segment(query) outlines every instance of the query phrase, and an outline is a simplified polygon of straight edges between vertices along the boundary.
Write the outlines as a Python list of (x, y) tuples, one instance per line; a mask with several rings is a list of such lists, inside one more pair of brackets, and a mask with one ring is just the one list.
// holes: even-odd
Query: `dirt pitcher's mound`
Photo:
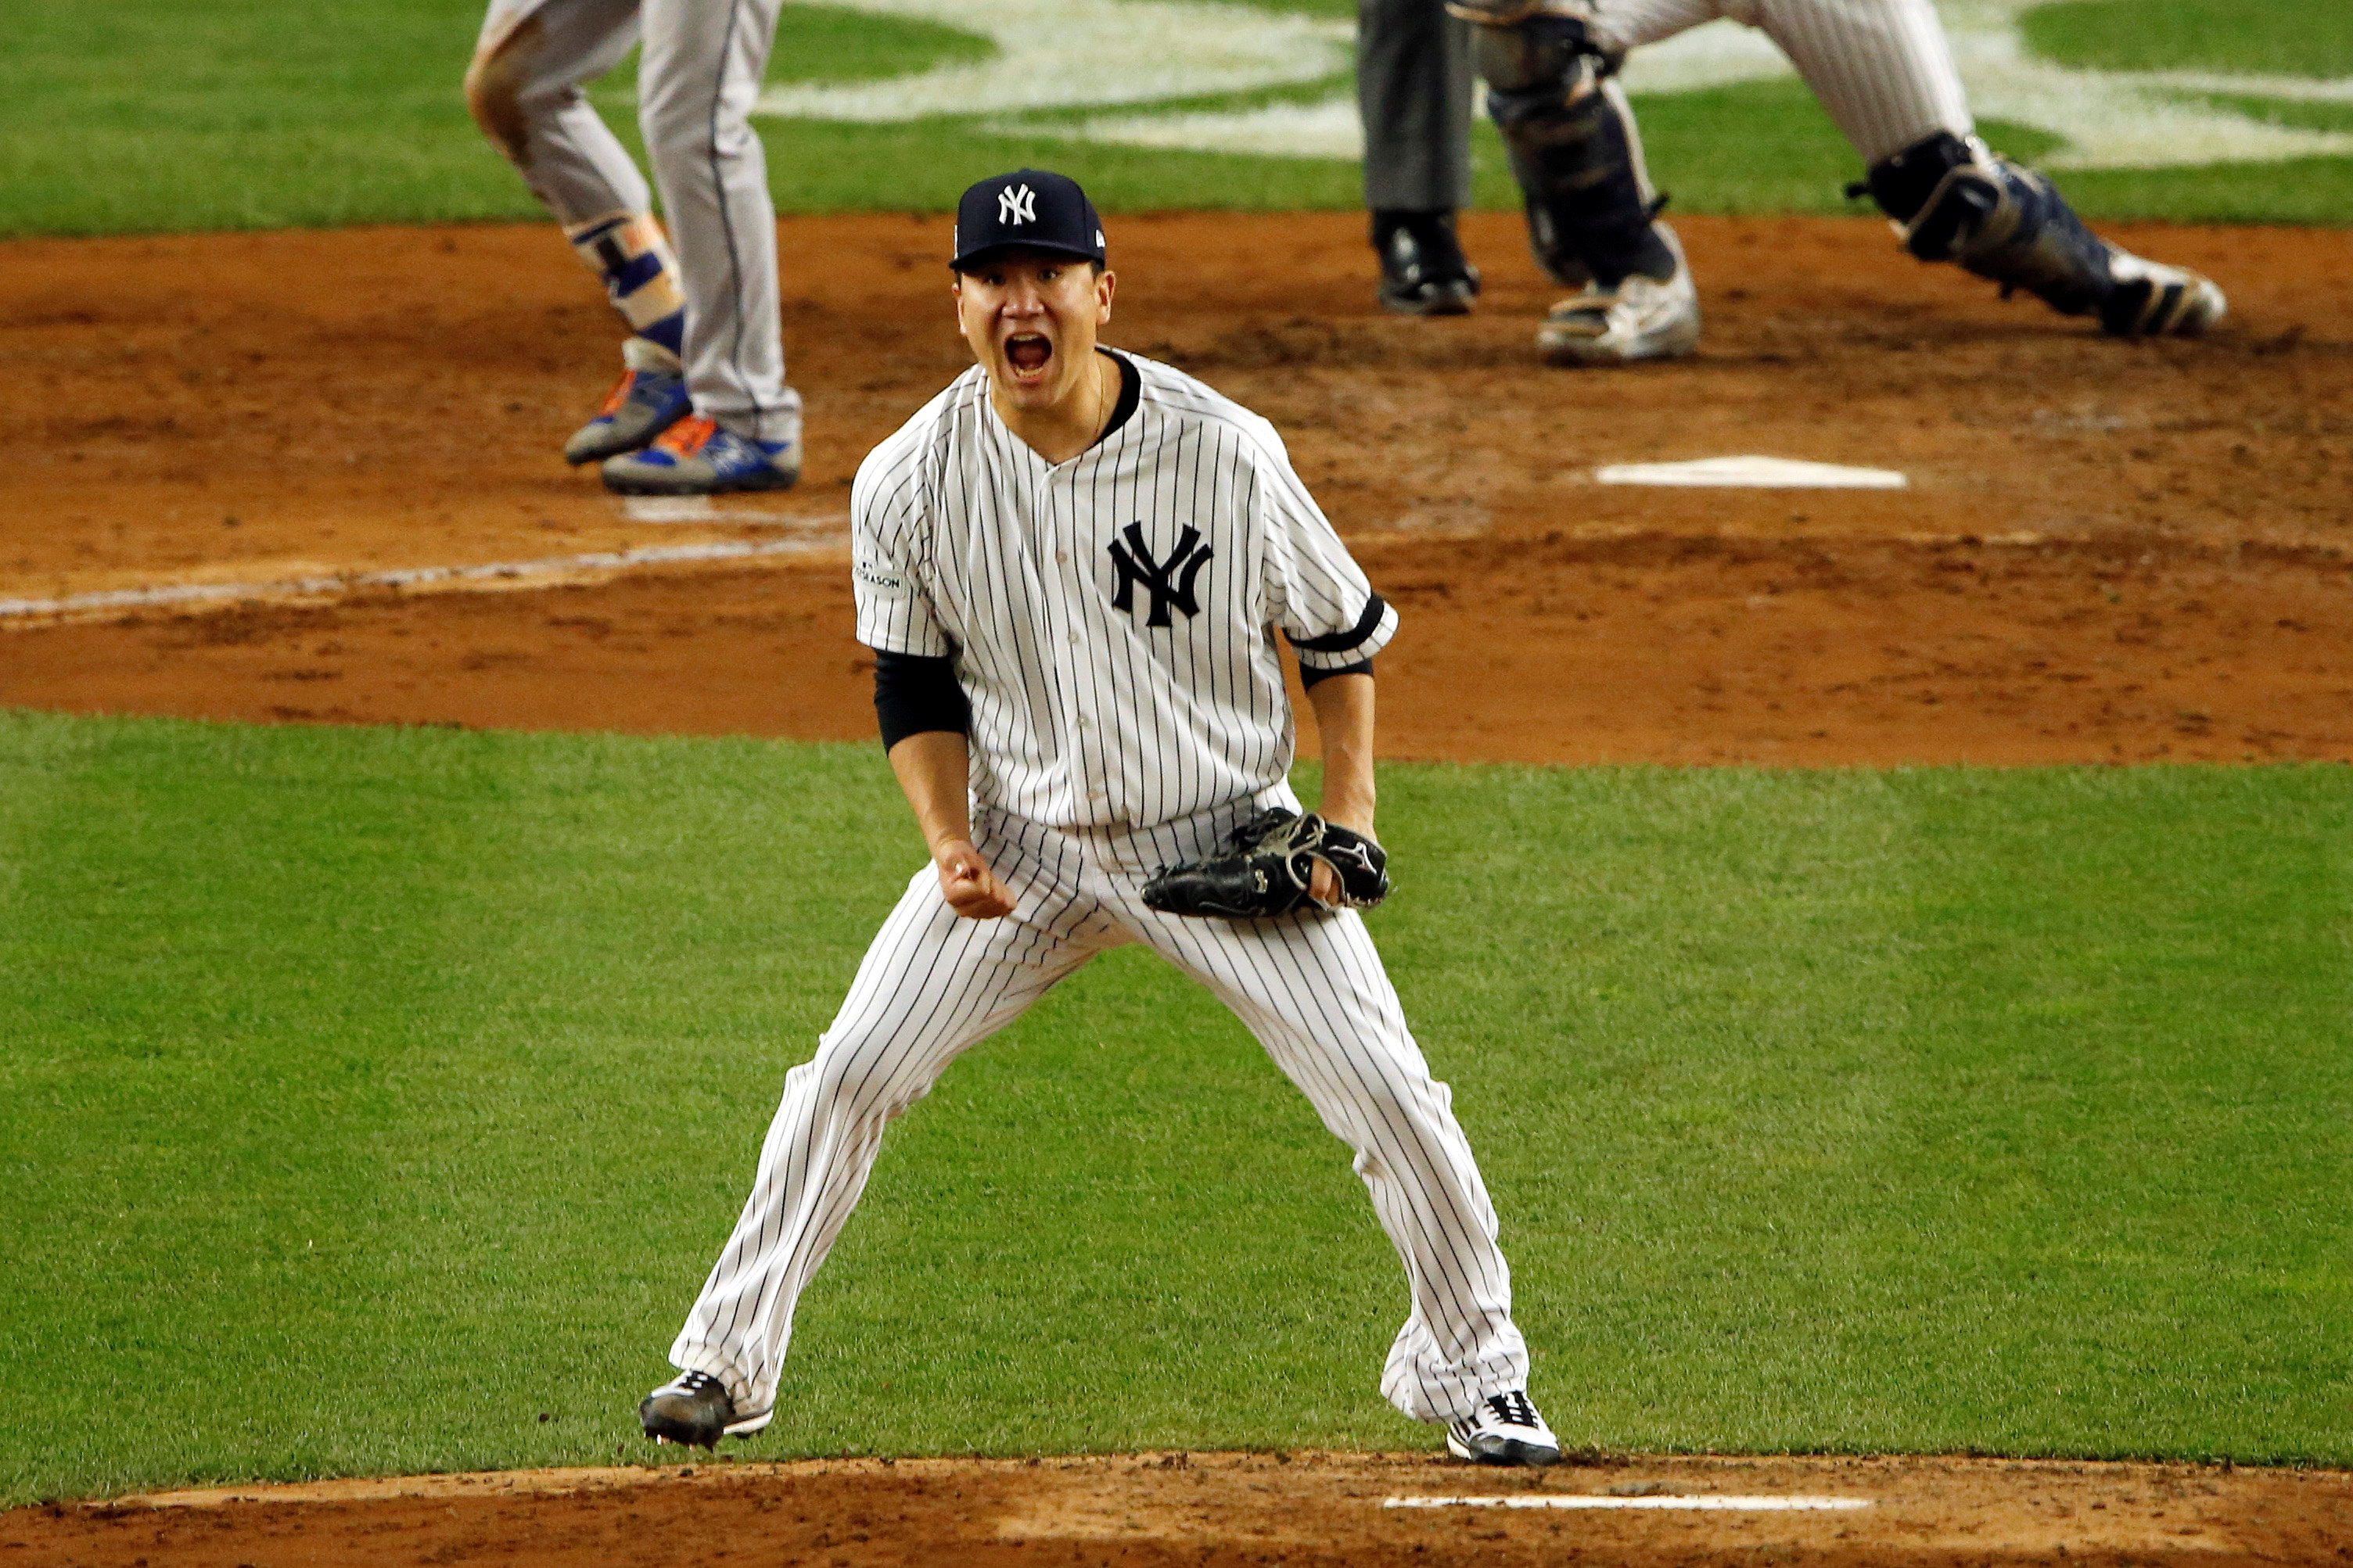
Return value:
[(881, 1565), (1237, 1564), (1609, 1564), (1615, 1568), (1671, 1564), (2169, 1564), (2340, 1563), (2353, 1537), (2353, 1475), (2146, 1465), (1911, 1458), (1708, 1458), (1616, 1460), (1540, 1472), (1495, 1471), (1423, 1456), (1174, 1454), (1083, 1459), (831, 1461), (447, 1476), (184, 1493), (0, 1515), (0, 1551), (27, 1550), (16, 1563), (351, 1565), (528, 1562), (547, 1568), (621, 1563)]

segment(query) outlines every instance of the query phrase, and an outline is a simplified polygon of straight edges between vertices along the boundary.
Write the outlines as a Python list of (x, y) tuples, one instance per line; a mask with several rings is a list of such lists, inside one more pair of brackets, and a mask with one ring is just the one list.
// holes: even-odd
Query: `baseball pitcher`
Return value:
[[(1431, 1078), (1359, 911), (1388, 893), (1387, 860), (1374, 834), (1373, 662), (1398, 626), (1298, 479), (1271, 425), (1176, 369), (1097, 346), (1115, 291), (1100, 221), (1078, 185), (1058, 174), (1027, 169), (978, 183), (961, 200), (951, 262), (958, 322), (977, 362), (865, 460), (852, 493), (857, 635), (877, 653), (876, 703), (889, 758), (932, 851), (871, 945), (814, 1058), (790, 1072), (743, 1213), (669, 1353), (681, 1374), (642, 1402), (643, 1428), (656, 1439), (706, 1444), (768, 1424), (796, 1307), (861, 1194), (884, 1132), (960, 1054), (1004, 1026), (1098, 952), (1140, 942), (1203, 984), (1243, 1021), (1344, 1142), (1404, 1266), (1412, 1307), (1388, 1353), (1380, 1388), (1409, 1416), (1446, 1426), (1456, 1456), (1498, 1464), (1552, 1464), (1560, 1449), (1526, 1394), (1528, 1367), (1493, 1206), (1446, 1086)], [(1326, 763), (1321, 813), (1303, 814), (1286, 782), (1295, 738), (1281, 648), (1287, 640), (1315, 710)]]

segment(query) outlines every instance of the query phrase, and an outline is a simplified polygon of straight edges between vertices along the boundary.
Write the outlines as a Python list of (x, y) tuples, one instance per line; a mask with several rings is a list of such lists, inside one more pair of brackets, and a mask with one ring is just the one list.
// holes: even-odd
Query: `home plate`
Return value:
[(1631, 1496), (1535, 1493), (1504, 1496), (1423, 1496), (1389, 1498), (1381, 1505), (1387, 1509), (1413, 1508), (1492, 1507), (1525, 1509), (1732, 1511), (1829, 1511), (1856, 1510), (1873, 1506), (1869, 1499), (1815, 1496), (1664, 1495)]
[(1603, 466), (1596, 470), (1596, 479), (1603, 484), (1790, 489), (1900, 489), (1908, 484), (1901, 471), (1787, 459), (1751, 455), (1716, 458), (1679, 462)]

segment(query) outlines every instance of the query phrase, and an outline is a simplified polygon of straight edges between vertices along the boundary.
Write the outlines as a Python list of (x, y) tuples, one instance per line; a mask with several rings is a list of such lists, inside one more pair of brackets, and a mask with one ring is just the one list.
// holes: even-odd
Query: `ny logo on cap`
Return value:
[(998, 199), (1000, 222), (1008, 225), (1017, 225), (1036, 220), (1034, 191), (1026, 184), (1016, 188), (1000, 189)]

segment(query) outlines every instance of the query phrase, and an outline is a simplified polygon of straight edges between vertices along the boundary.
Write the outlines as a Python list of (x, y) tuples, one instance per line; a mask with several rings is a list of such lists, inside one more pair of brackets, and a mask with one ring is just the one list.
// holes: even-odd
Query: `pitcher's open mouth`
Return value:
[(1025, 374), (1034, 373), (1046, 365), (1052, 354), (1052, 344), (1045, 337), (1033, 334), (1020, 334), (1008, 339), (1006, 347), (1007, 359), (1015, 369)]

